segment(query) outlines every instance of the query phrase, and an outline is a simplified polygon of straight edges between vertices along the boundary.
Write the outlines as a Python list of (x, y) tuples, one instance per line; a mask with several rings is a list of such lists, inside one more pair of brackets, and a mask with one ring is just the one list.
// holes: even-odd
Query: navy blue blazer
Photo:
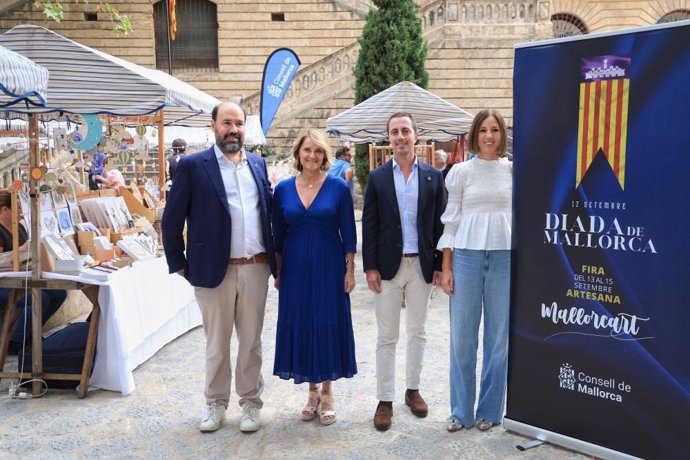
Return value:
[[(231, 218), (225, 190), (214, 148), (182, 157), (177, 167), (174, 182), (168, 195), (162, 221), (162, 232), (165, 254), (170, 274), (183, 269), (185, 277), (193, 286), (212, 288), (218, 286), (224, 278), (230, 258), (231, 236)], [(272, 191), (264, 159), (246, 151), (249, 166), (258, 187), (263, 240), (272, 273), (276, 273), (275, 253), (271, 228)], [(186, 249), (183, 237), (185, 220), (187, 224), (187, 234)]]
[[(366, 189), (362, 219), (362, 254), (364, 271), (379, 270), (382, 280), (390, 280), (395, 276), (401, 264), (403, 244), (401, 220), (394, 185), (392, 161), (388, 162), (370, 172)], [(431, 284), (433, 277), (433, 271), (441, 271), (442, 253), (435, 248), (443, 232), (443, 227), (440, 218), (445, 209), (446, 201), (444, 181), (440, 171), (418, 160), (418, 181), (419, 185), (417, 214), (418, 246), (419, 258), (425, 281)]]

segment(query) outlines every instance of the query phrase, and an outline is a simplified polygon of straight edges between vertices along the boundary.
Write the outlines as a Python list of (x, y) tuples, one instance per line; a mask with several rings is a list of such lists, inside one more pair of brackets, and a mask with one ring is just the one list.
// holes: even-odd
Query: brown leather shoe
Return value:
[(411, 412), (415, 415), (419, 417), (426, 417), (428, 414), (428, 407), (426, 403), (420, 394), (418, 390), (410, 390), (408, 389), (405, 394), (405, 404), (411, 408)]
[(392, 406), (392, 402), (388, 402), (380, 401), (377, 407), (374, 417), (374, 425), (377, 430), (381, 431), (385, 431), (391, 428), (393, 411)]

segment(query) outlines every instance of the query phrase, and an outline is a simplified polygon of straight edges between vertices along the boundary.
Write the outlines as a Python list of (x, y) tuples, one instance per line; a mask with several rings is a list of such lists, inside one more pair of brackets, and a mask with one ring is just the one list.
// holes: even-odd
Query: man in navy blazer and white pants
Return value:
[[(262, 358), (261, 340), (269, 275), (275, 272), (275, 254), (270, 224), (272, 192), (264, 160), (243, 149), (246, 115), (238, 104), (225, 102), (213, 109), (211, 125), (217, 141), (212, 148), (183, 158), (179, 161), (174, 183), (168, 196), (162, 223), (164, 248), (170, 272), (184, 276), (195, 288), (195, 296), (200, 308), (207, 341), (205, 392), (208, 413), (200, 425), (200, 431), (214, 431), (220, 428), (229, 402), (231, 386), (230, 343), (234, 325), (238, 335), (238, 353), (235, 371), (235, 387), (242, 410), (240, 425), (241, 431), (257, 431), (260, 426), (261, 395), (264, 386), (261, 374)], [(185, 221), (187, 225), (186, 246), (183, 235)]]
[(417, 140), (417, 128), (412, 114), (402, 112), (393, 114), (388, 120), (387, 131), (393, 153), (393, 159), (370, 173), (366, 189), (362, 220), (363, 250), (363, 263), (369, 289), (375, 293), (375, 308), (378, 330), (376, 354), (377, 397), (379, 401), (374, 418), (374, 427), (382, 432), (390, 428), (393, 414), (392, 402), (395, 398), (395, 358), (403, 297), (406, 305), (406, 387), (405, 402), (415, 416), (424, 417), (428, 414), (428, 406), (420, 394), (419, 389), (426, 339), (425, 327), (432, 285), (439, 284), (441, 265), (441, 254), (435, 250), (443, 228), (440, 218), (447, 204), (442, 174), (432, 166), (418, 161), (414, 152), (414, 146)]

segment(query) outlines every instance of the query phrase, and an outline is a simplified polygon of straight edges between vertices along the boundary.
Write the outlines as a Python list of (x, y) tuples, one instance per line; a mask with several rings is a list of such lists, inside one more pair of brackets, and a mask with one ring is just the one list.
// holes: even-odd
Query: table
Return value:
[[(92, 366), (96, 337), (96, 329), (99, 325), (100, 311), (98, 300), (98, 288), (92, 285), (75, 281), (55, 279), (29, 279), (27, 273), (23, 272), (16, 276), (8, 276), (0, 278), (0, 287), (11, 289), (1, 325), (0, 336), (0, 378), (9, 378), (16, 379), (27, 378), (49, 380), (75, 380), (80, 382), (78, 394), (80, 400), (86, 396), (87, 388), (87, 382)], [(32, 340), (32, 372), (5, 372), (4, 368), (9, 342), (19, 311), (15, 304), (15, 300), (22, 297), (27, 289), (31, 289), (33, 295), (40, 300), (39, 293), (41, 289), (81, 290), (92, 304), (91, 320), (85, 350), (81, 373), (53, 373), (45, 372), (42, 368), (40, 326), (40, 321), (33, 321), (34, 336)], [(36, 379), (32, 387), (34, 396), (40, 393), (40, 386)], [(40, 314), (40, 310), (35, 310)]]
[(164, 258), (136, 261), (132, 266), (112, 274), (107, 281), (90, 280), (83, 277), (44, 272), (43, 277), (47, 279), (59, 279), (77, 281), (99, 286), (98, 302), (101, 311), (93, 372), (89, 381), (89, 388), (96, 388), (129, 394), (135, 390), (135, 384), (132, 371), (172, 340), (201, 324), (201, 315), (194, 296), (194, 288), (183, 278), (175, 274), (169, 274)]

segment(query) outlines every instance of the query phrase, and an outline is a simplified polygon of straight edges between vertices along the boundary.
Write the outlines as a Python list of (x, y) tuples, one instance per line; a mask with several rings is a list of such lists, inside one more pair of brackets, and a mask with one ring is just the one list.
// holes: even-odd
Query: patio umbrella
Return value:
[(49, 74), (48, 70), (36, 64), (27, 58), (9, 49), (0, 46), (0, 107), (4, 107), (25, 101), (33, 105), (45, 105)]
[(434, 94), (410, 82), (403, 81), (377, 94), (357, 105), (327, 120), (327, 133), (340, 136), (342, 140), (357, 143), (365, 143), (386, 140), (386, 123), (391, 114), (398, 112), (407, 112), (412, 114), (417, 123), (420, 141), (434, 140), (439, 141), (453, 140), (469, 131), (473, 115), (463, 110)]
[(17, 117), (17, 113), (30, 113), (39, 114), (41, 120), (57, 119), (62, 114), (107, 114), (121, 116), (141, 116), (155, 113), (163, 108), (165, 125), (194, 126), (208, 126), (210, 113), (219, 100), (168, 74), (141, 66), (78, 43), (40, 26), (20, 25), (0, 35), (0, 45), (24, 56), (47, 69), (50, 73), (48, 88), (49, 103), (44, 107), (5, 107), (7, 118)]

